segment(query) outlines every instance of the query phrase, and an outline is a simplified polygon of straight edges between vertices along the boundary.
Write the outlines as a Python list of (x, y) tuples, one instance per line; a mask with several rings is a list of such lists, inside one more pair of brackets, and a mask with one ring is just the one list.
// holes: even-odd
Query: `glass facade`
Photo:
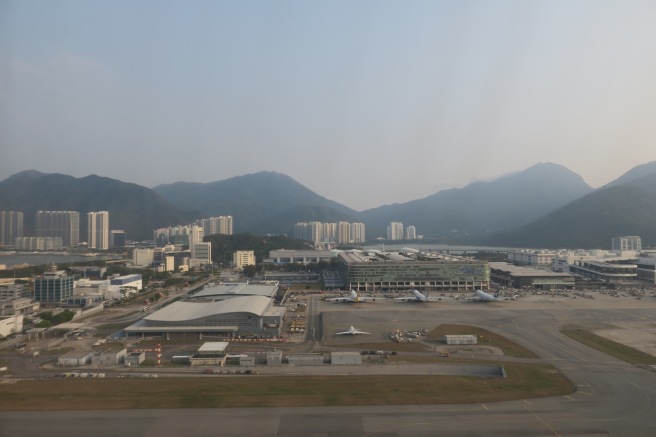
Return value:
[(38, 302), (47, 303), (59, 303), (66, 299), (70, 298), (73, 294), (74, 281), (73, 277), (69, 277), (62, 271), (56, 272), (47, 272), (40, 278), (35, 279), (34, 288), (34, 300)]
[(348, 286), (357, 291), (395, 291), (415, 289), (429, 291), (451, 291), (485, 289), (489, 289), (490, 273), (490, 268), (487, 262), (465, 261), (433, 261), (391, 261), (352, 263), (340, 258), (342, 275), (346, 280)]

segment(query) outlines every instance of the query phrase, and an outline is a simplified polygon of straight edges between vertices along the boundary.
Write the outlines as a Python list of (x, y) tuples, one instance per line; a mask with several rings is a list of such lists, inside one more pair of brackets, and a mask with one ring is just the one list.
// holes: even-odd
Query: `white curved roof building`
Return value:
[(274, 307), (272, 298), (261, 296), (241, 296), (228, 299), (215, 301), (187, 301), (175, 302), (145, 317), (137, 323), (125, 329), (127, 334), (147, 334), (185, 332), (194, 332), (200, 335), (221, 333), (237, 335), (248, 334), (278, 336), (280, 327), (285, 311), (285, 307)]

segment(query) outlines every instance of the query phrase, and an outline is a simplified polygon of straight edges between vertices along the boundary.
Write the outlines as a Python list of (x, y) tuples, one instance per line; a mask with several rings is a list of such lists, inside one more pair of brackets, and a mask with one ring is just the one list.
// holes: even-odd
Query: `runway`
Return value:
[(122, 410), (43, 412), (0, 412), (0, 436), (23, 437), (50, 435), (57, 429), (70, 436), (231, 436), (377, 436), (384, 437), (399, 436), (651, 436), (656, 435), (656, 372), (651, 367), (631, 365), (580, 344), (558, 332), (561, 326), (572, 324), (589, 327), (599, 327), (625, 323), (642, 323), (653, 326), (656, 300), (624, 300), (564, 302), (491, 304), (448, 304), (408, 305), (391, 303), (339, 306), (317, 301), (314, 311), (324, 313), (324, 326), (316, 328), (325, 336), (334, 329), (355, 324), (359, 329), (382, 333), (389, 329), (434, 327), (442, 323), (452, 323), (478, 325), (502, 335), (536, 352), (540, 357), (537, 361), (552, 363), (577, 385), (577, 391), (567, 396), (482, 404), (419, 406), (315, 407), (164, 410)]

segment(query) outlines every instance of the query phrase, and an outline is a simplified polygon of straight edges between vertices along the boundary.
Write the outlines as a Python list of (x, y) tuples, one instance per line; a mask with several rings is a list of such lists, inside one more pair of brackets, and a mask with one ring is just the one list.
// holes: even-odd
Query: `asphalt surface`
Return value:
[(311, 322), (316, 334), (329, 341), (362, 342), (361, 336), (341, 336), (336, 340), (331, 334), (352, 325), (371, 333), (372, 341), (382, 341), (391, 329), (432, 329), (443, 323), (477, 325), (502, 335), (536, 352), (541, 357), (534, 361), (552, 363), (576, 384), (578, 391), (566, 396), (483, 404), (420, 406), (262, 408), (218, 409), (72, 411), (52, 412), (0, 412), (0, 436), (23, 437), (53, 435), (53, 430), (61, 430), (62, 435), (125, 436), (302, 436), (479, 436), (656, 436), (656, 371), (646, 366), (631, 365), (580, 344), (558, 332), (563, 325), (574, 325), (592, 329), (632, 323), (654, 326), (656, 299), (608, 299), (562, 299), (481, 304), (456, 302), (447, 303), (407, 304), (392, 302), (369, 304), (342, 305), (316, 301), (309, 309), (316, 318)]

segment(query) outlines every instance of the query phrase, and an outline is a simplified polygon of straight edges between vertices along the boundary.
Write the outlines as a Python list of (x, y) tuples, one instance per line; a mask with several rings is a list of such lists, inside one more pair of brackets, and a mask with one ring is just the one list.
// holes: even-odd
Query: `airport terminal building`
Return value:
[(124, 329), (126, 335), (149, 336), (163, 336), (167, 339), (176, 334), (194, 334), (201, 338), (205, 336), (218, 336), (231, 338), (245, 336), (278, 337), (286, 309), (275, 305), (272, 297), (278, 289), (276, 285), (231, 284), (223, 288), (223, 286), (206, 288), (185, 301), (177, 301), (145, 317), (138, 322)]
[(192, 295), (190, 299), (223, 300), (243, 296), (262, 296), (270, 298), (274, 298), (278, 290), (278, 283), (274, 281), (270, 283), (264, 284), (234, 283), (229, 283), (214, 285), (209, 285)]
[(436, 291), (440, 292), (485, 290), (489, 289), (490, 277), (490, 267), (486, 261), (479, 261), (451, 255), (442, 255), (432, 254), (431, 258), (423, 260), (398, 254), (373, 251), (369, 252), (361, 252), (353, 251), (338, 254), (338, 258), (340, 269), (340, 274), (348, 288), (361, 292), (370, 292), (407, 291), (415, 289), (424, 292)]
[(530, 267), (518, 266), (512, 264), (501, 262), (490, 262), (492, 280), (499, 285), (520, 289), (528, 287), (533, 287), (539, 289), (570, 289), (575, 287), (575, 276), (571, 274), (543, 270)]

